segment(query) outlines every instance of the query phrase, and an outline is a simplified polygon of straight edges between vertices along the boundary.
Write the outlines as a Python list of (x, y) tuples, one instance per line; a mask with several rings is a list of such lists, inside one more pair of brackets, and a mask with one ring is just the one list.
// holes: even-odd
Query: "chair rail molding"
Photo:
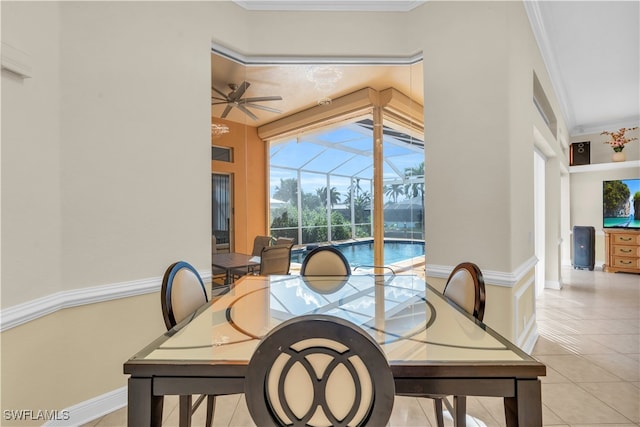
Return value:
[[(49, 314), (56, 312), (62, 309), (126, 298), (160, 291), (162, 281), (162, 277), (148, 278), (99, 286), (82, 288), (58, 292), (0, 310), (0, 333)], [(211, 271), (198, 271), (205, 283), (210, 283)]]
[[(485, 284), (507, 287), (513, 287), (525, 277), (536, 264), (538, 260), (535, 256), (533, 256), (520, 265), (513, 272), (504, 272), (491, 270), (487, 270), (481, 268), (485, 282)], [(450, 266), (427, 264), (426, 267), (426, 272), (427, 276), (447, 279), (454, 266)]]

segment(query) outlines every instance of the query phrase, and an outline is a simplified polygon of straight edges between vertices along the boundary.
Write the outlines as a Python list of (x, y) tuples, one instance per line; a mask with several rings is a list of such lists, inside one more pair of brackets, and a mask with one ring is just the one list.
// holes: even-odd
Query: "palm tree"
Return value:
[(344, 202), (350, 209), (353, 195), (354, 218), (356, 223), (366, 222), (369, 220), (367, 212), (369, 212), (372, 198), (370, 191), (365, 191), (360, 185), (360, 178), (356, 178), (352, 180), (352, 184), (349, 186), (348, 191), (345, 195), (345, 199)]
[(280, 178), (280, 186), (275, 186), (275, 191), (273, 195), (274, 198), (286, 202), (291, 202), (295, 205), (297, 205), (298, 186), (296, 178), (292, 178), (284, 179)]
[(398, 196), (402, 195), (404, 194), (404, 190), (402, 184), (392, 184), (384, 187), (385, 195), (392, 199), (393, 203), (397, 203)]
[(404, 194), (409, 198), (421, 197), (422, 199), (424, 196), (424, 162), (422, 162), (416, 166), (409, 168), (405, 168), (405, 179), (408, 179), (422, 177), (422, 182), (414, 182), (404, 185)]
[[(330, 206), (332, 209), (334, 205), (340, 202), (341, 196), (336, 187), (331, 187), (329, 191), (329, 200)], [(327, 188), (323, 186), (317, 189), (316, 188), (316, 193), (320, 198), (322, 206), (327, 206)]]

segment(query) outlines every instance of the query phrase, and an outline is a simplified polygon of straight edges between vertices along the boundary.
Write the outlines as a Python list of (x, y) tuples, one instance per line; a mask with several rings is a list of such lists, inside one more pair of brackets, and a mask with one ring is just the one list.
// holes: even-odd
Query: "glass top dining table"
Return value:
[(411, 275), (364, 275), (315, 277), (287, 276), (246, 276), (235, 283), (227, 293), (212, 300), (188, 318), (147, 346), (124, 364), (124, 373), (129, 375), (128, 426), (160, 425), (163, 395), (222, 394), (243, 393), (247, 365), (261, 338), (275, 326), (292, 317), (308, 314), (325, 314), (340, 317), (359, 325), (380, 344), (386, 355), (393, 374), (397, 395), (416, 396), (431, 394), (489, 396), (504, 397), (506, 426), (542, 426), (541, 396), (539, 376), (545, 376), (545, 366), (451, 302), (419, 277)]

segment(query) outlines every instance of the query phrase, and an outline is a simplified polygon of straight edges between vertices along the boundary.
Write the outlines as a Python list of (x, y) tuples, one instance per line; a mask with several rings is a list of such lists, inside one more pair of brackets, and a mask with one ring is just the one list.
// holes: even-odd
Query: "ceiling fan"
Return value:
[(273, 108), (257, 104), (254, 103), (256, 102), (282, 100), (282, 96), (269, 96), (242, 98), (245, 92), (250, 85), (248, 81), (244, 81), (240, 84), (230, 84), (228, 85), (231, 90), (230, 94), (226, 94), (212, 86), (212, 91), (221, 96), (214, 96), (212, 93), (212, 105), (222, 105), (227, 104), (220, 118), (226, 118), (227, 116), (234, 107), (245, 113), (254, 120), (258, 120), (258, 117), (247, 108), (249, 107), (259, 109), (275, 113), (281, 113), (281, 111)]

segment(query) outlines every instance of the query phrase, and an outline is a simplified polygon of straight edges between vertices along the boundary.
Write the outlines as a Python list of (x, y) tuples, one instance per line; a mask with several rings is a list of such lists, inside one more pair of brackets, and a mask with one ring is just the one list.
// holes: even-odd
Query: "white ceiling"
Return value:
[[(638, 125), (640, 121), (640, 1), (549, 1), (526, 1), (525, 5), (531, 24), (558, 98), (564, 119), (572, 136)], [(366, 86), (376, 89), (384, 89), (393, 86), (422, 104), (422, 63), (410, 58), (402, 64), (363, 65), (368, 60), (362, 57), (357, 64), (331, 64), (341, 77), (333, 83), (331, 90), (318, 88), (308, 77), (314, 72), (325, 71), (328, 64), (310, 63), (308, 57), (294, 65), (295, 59), (289, 58), (288, 64), (265, 64), (264, 60), (235, 57), (240, 63), (213, 53), (212, 58), (212, 82), (215, 87), (225, 93), (229, 92), (228, 83), (241, 83), (244, 79), (252, 84), (244, 94), (251, 97), (258, 96), (280, 95), (284, 100), (259, 103), (289, 114), (316, 105), (318, 99), (325, 97), (335, 98)], [(254, 10), (327, 10), (408, 11), (424, 2), (416, 0), (404, 1), (381, 0), (373, 1), (238, 1), (239, 6)], [(250, 123), (257, 126), (276, 119), (281, 115), (260, 110), (249, 109), (260, 118), (254, 121), (234, 108), (227, 118), (233, 121)], [(213, 117), (219, 117), (225, 107), (213, 107)], [(372, 57), (371, 62), (380, 60)]]
[(637, 126), (640, 118), (640, 1), (536, 1), (525, 3), (534, 32), (561, 104), (562, 112), (571, 136), (617, 129), (623, 126)]

